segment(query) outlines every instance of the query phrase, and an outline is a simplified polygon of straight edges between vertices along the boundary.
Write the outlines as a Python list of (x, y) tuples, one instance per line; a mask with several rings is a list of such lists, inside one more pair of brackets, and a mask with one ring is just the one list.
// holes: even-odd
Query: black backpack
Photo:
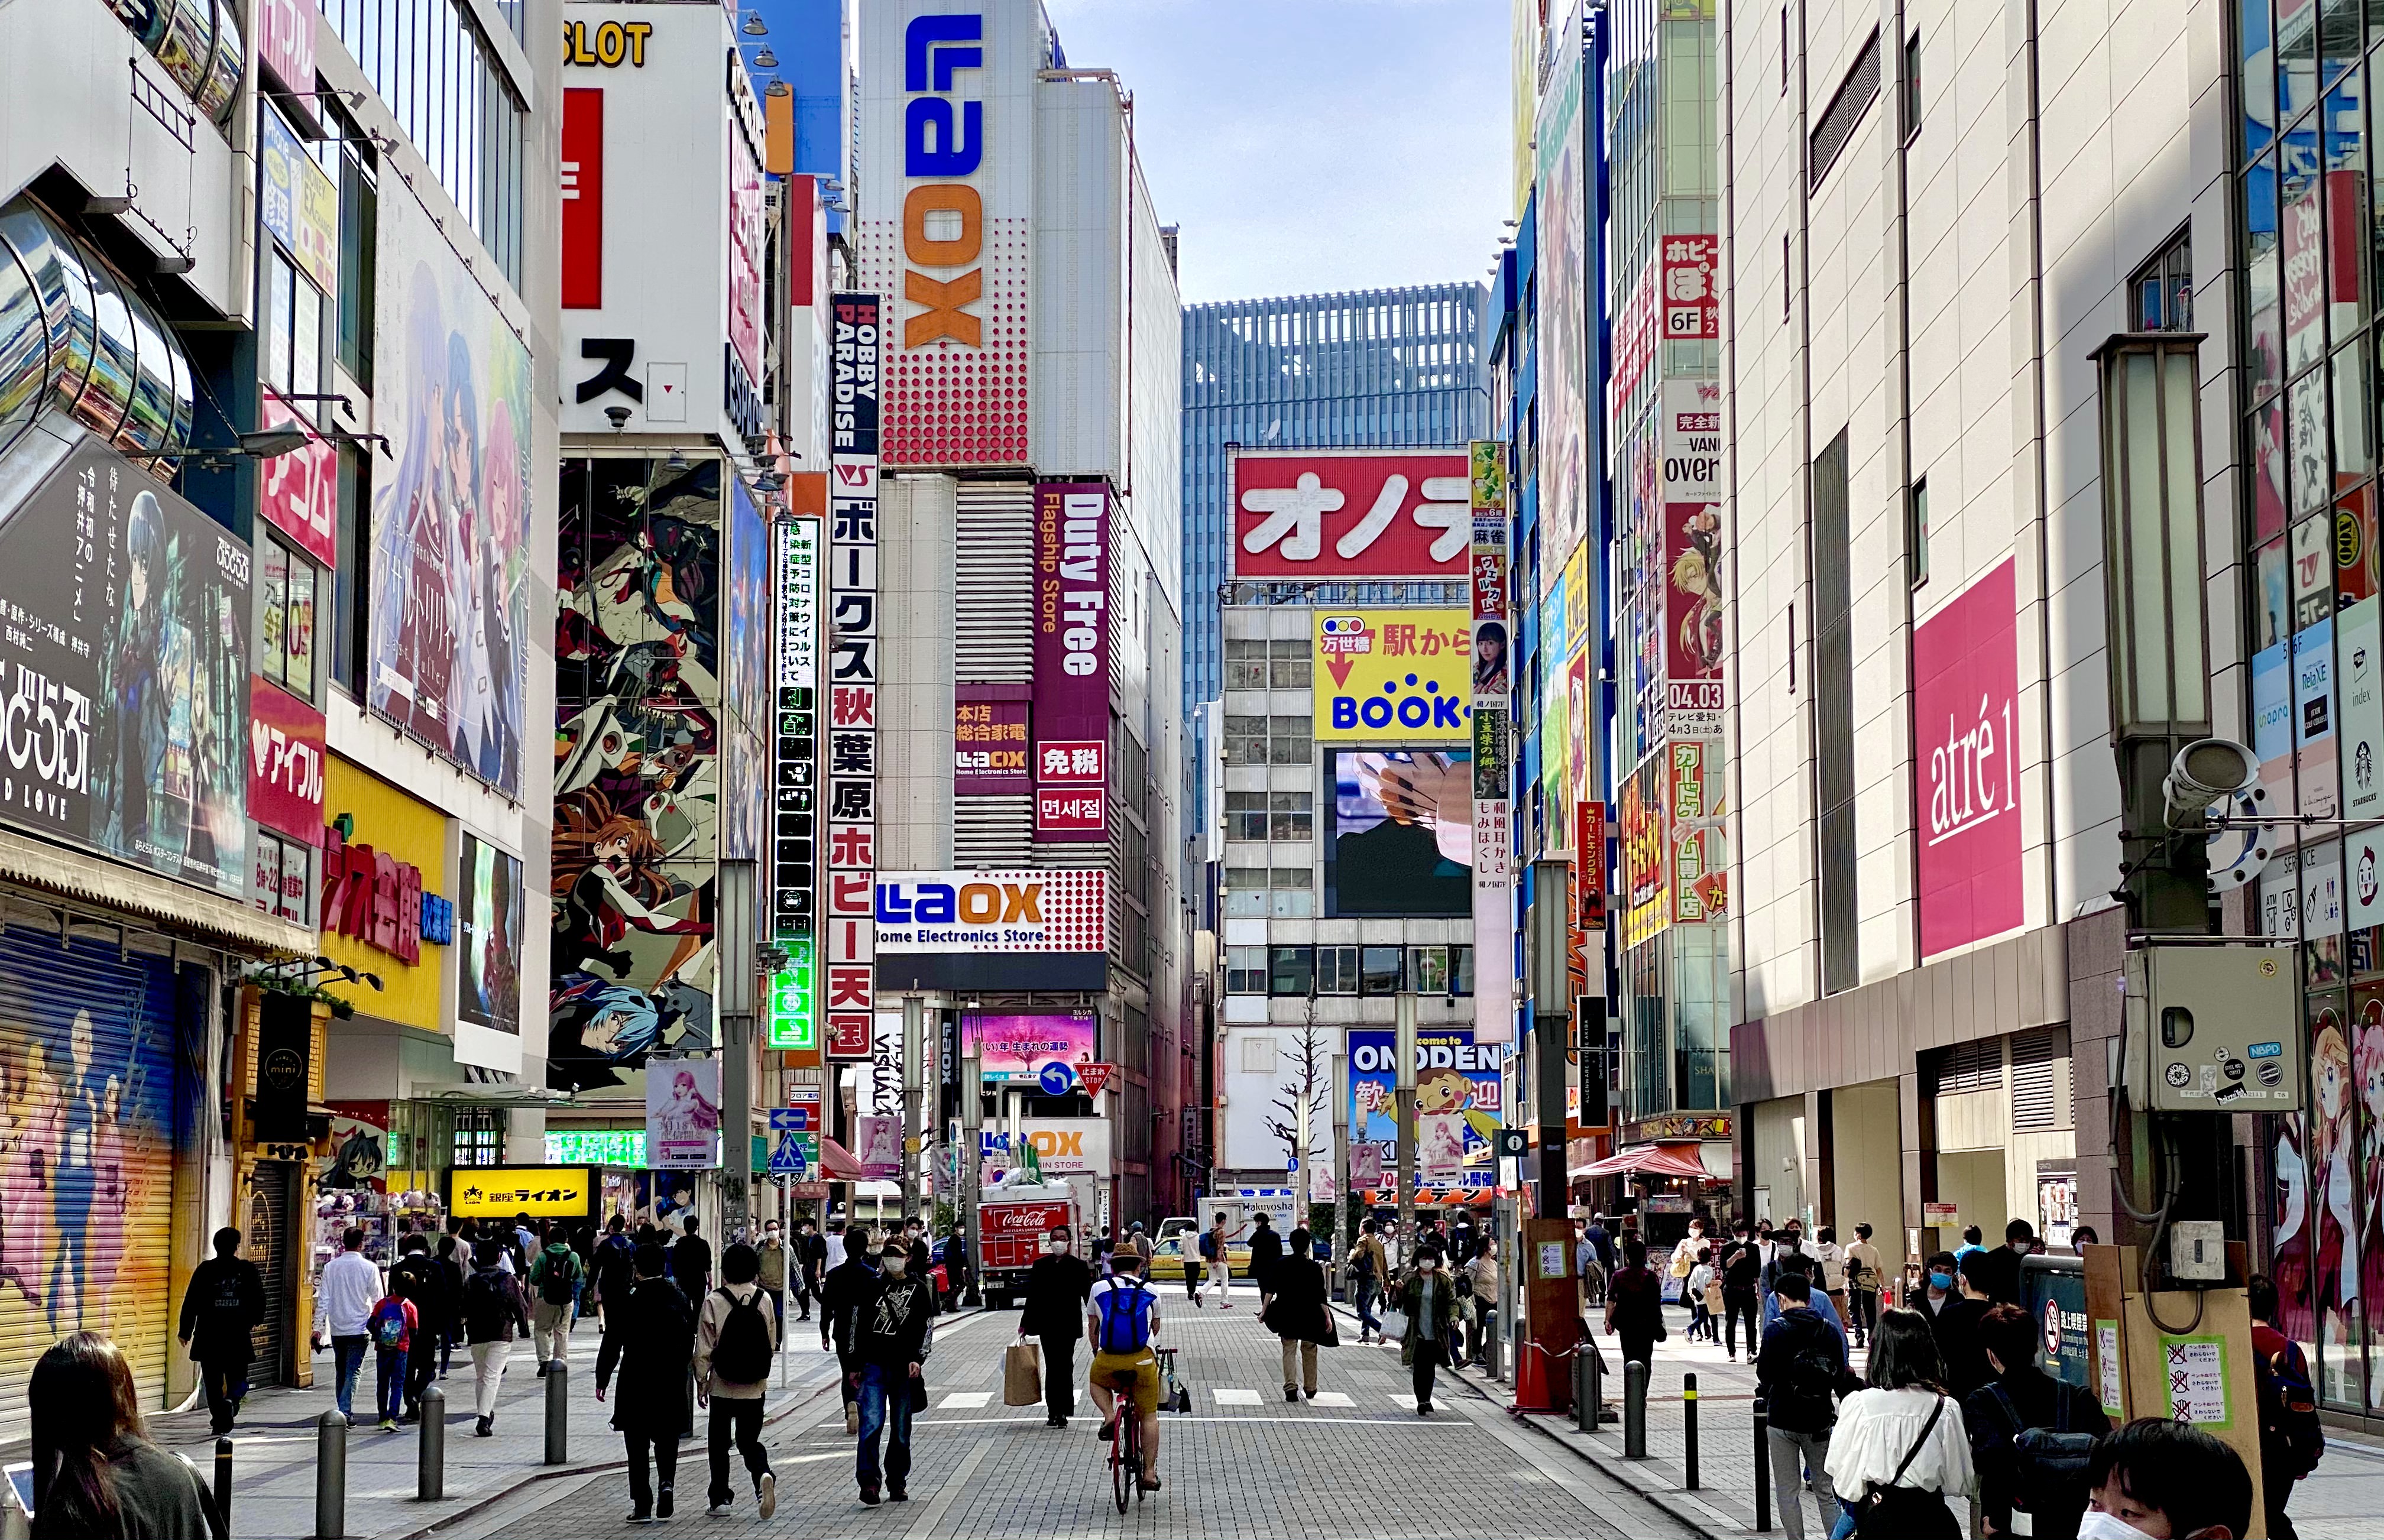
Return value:
[(1808, 1433), (1825, 1433), (1835, 1421), (1835, 1396), (1843, 1378), (1843, 1367), (1831, 1342), (1817, 1338), (1799, 1348), (1774, 1387), (1769, 1410), (1770, 1422), (1784, 1429)]
[(2088, 1470), (2099, 1434), (2070, 1431), (2070, 1411), (2075, 1387), (2055, 1382), (2054, 1427), (2023, 1427), (2021, 1414), (2001, 1383), (1986, 1386), (2010, 1430), (2015, 1457), (2014, 1495), (2022, 1498), (2016, 1506), (2032, 1514), (2082, 1514), (2088, 1502)]
[(577, 1257), (568, 1253), (559, 1259), (550, 1252), (541, 1255), (540, 1269), (540, 1298), (545, 1304), (559, 1306), (570, 1303), (574, 1297), (577, 1274), (579, 1270)]
[(2319, 1462), (2326, 1447), (2305, 1357), (2296, 1344), (2289, 1344), (2287, 1349), (2265, 1360), (2254, 1354), (2256, 1399), (2260, 1410), (2263, 1444), (2275, 1451), (2279, 1474), (2294, 1482), (2309, 1474)]
[(745, 1385), (764, 1382), (769, 1378), (772, 1357), (769, 1325), (762, 1312), (759, 1288), (742, 1303), (725, 1287), (717, 1292), (729, 1302), (712, 1357), (712, 1371), (720, 1381)]

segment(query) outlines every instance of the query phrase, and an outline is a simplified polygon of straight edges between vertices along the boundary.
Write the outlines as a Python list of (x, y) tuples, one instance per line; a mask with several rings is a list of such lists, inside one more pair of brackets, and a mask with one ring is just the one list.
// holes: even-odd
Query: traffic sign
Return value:
[(809, 1147), (814, 1136), (792, 1131), (776, 1132), (768, 1165), (769, 1174), (788, 1176), (798, 1180), (807, 1179), (816, 1163), (815, 1154)]
[(1050, 1061), (1044, 1065), (1038, 1074), (1039, 1085), (1046, 1095), (1060, 1096), (1068, 1094), (1073, 1087), (1074, 1076), (1069, 1066), (1060, 1061)]
[(769, 1112), (769, 1126), (773, 1132), (787, 1132), (802, 1131), (808, 1128), (809, 1109), (796, 1108), (771, 1108)]
[(1115, 1065), (1106, 1062), (1085, 1062), (1076, 1066), (1076, 1071), (1084, 1085), (1086, 1095), (1098, 1098), (1114, 1073)]

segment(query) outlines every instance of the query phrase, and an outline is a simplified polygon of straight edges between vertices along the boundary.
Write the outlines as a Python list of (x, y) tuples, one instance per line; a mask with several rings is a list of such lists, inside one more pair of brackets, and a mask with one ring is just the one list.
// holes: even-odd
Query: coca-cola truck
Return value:
[(1074, 1236), (1082, 1236), (1082, 1212), (1074, 1188), (1065, 1181), (1040, 1183), (1007, 1183), (986, 1188), (978, 1204), (978, 1254), (983, 1295), (987, 1310), (1003, 1310), (1023, 1293), (1029, 1270), (1043, 1252), (1043, 1242), (1051, 1231), (1064, 1227)]

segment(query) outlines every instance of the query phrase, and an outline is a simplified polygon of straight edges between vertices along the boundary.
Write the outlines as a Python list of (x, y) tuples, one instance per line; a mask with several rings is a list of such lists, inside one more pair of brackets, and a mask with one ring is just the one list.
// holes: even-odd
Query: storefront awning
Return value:
[(1718, 1180), (1697, 1159), (1654, 1144), (1629, 1148), (1610, 1157), (1570, 1173), (1575, 1176), (1599, 1176), (1631, 1174), (1707, 1181)]
[(825, 1179), (837, 1182), (863, 1182), (870, 1179), (860, 1162), (838, 1142), (823, 1135), (820, 1141)]

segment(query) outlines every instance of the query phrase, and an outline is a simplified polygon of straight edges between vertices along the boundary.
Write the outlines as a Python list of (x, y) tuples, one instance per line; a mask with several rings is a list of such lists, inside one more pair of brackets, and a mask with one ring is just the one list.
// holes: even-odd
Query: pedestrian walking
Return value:
[(1288, 1256), (1278, 1265), (1273, 1298), (1261, 1311), (1260, 1322), (1280, 1338), (1285, 1401), (1298, 1402), (1303, 1393), (1312, 1401), (1317, 1390), (1318, 1348), (1338, 1346), (1337, 1331), (1333, 1320), (1325, 1272), (1311, 1255), (1312, 1234), (1305, 1226), (1291, 1231)]
[(1661, 1281), (1647, 1264), (1645, 1246), (1634, 1237), (1624, 1242), (1622, 1265), (1609, 1285), (1606, 1316), (1607, 1335), (1620, 1336), (1623, 1361), (1652, 1364), (1652, 1346), (1667, 1335), (1662, 1317)]
[(877, 1259), (868, 1247), (872, 1237), (865, 1229), (838, 1233), (838, 1243), (844, 1252), (843, 1260), (827, 1273), (823, 1280), (820, 1330), (822, 1349), (832, 1348), (838, 1356), (848, 1434), (857, 1433), (859, 1425), (858, 1362), (854, 1356), (862, 1306), (874, 1294), (879, 1276)]
[(1376, 1220), (1370, 1218), (1361, 1221), (1361, 1234), (1348, 1262), (1349, 1274), (1361, 1330), (1360, 1344), (1380, 1340), (1381, 1321), (1372, 1309), (1373, 1302), (1382, 1296), (1390, 1268)]
[(2079, 1531), (2080, 1540), (2239, 1540), (2249, 1533), (2254, 1488), (2248, 1469), (2233, 1447), (2197, 1427), (2162, 1418), (2143, 1418), (2129, 1423), (2099, 1441), (2089, 1462), (2090, 1507)]
[(1980, 1285), (1989, 1303), (2020, 1303), (2021, 1258), (2033, 1252), (2037, 1243), (2032, 1224), (2027, 1219), (2014, 1218), (2006, 1226), (2004, 1246), (1980, 1252)]
[(1418, 1415), (1430, 1415), (1436, 1366), (1447, 1360), (1448, 1339), (1457, 1302), (1453, 1284), (1441, 1271), (1442, 1255), (1437, 1249), (1419, 1252), (1414, 1264), (1399, 1286), (1398, 1302), (1409, 1322), (1401, 1350), (1401, 1363), (1411, 1370), (1411, 1384)]
[(1823, 1226), (1817, 1230), (1812, 1248), (1817, 1269), (1814, 1280), (1817, 1288), (1827, 1295), (1841, 1323), (1847, 1322), (1849, 1310), (1846, 1279), (1846, 1249), (1836, 1243), (1833, 1226)]
[(1993, 1378), (1980, 1335), (1980, 1326), (1991, 1306), (1984, 1283), (1991, 1274), (1989, 1254), (1980, 1249), (1962, 1258), (1956, 1268), (1960, 1293), (1937, 1308), (1931, 1324), (1947, 1372), (1946, 1388), (1958, 1398), (1964, 1398)]
[(902, 1237), (910, 1261), (909, 1271), (913, 1276), (922, 1280), (929, 1280), (933, 1265), (932, 1250), (926, 1239), (925, 1223), (916, 1214), (906, 1218)]
[[(1839, 1406), (1826, 1460), (1816, 1466), (1846, 1509), (1834, 1535), (1858, 1534), (1879, 1540), (1937, 1540), (1960, 1534), (1946, 1499), (1966, 1497), (1976, 1489), (1976, 1476), (1961, 1410), (1946, 1392), (1943, 1360), (1926, 1320), (1908, 1309), (1884, 1312), (1873, 1333), (1863, 1388), (1846, 1395)], [(1783, 1512), (1794, 1512), (1793, 1495), (1782, 1500)]]
[(711, 1245), (700, 1236), (700, 1219), (691, 1211), (685, 1216), (685, 1232), (668, 1248), (669, 1273), (689, 1301), (702, 1300), (712, 1286), (713, 1255)]
[(1918, 1297), (1911, 1299), (1909, 1304), (1933, 1324), (1938, 1314), (1948, 1302), (1960, 1298), (1957, 1264), (1952, 1253), (1940, 1251), (1930, 1258)]
[(469, 1254), (461, 1250), (455, 1234), (450, 1233), (439, 1236), (436, 1265), (444, 1276), (446, 1310), (439, 1351), (438, 1375), (442, 1378), (448, 1374), (452, 1366), (453, 1348), (466, 1342), (461, 1312), (464, 1285), (469, 1274), (466, 1263)]
[(366, 1324), (375, 1353), (377, 1376), (376, 1403), (379, 1428), (385, 1432), (394, 1432), (405, 1403), (409, 1351), (421, 1325), (418, 1311), (407, 1295), (411, 1282), (405, 1274), (392, 1273), (388, 1293), (377, 1302)]
[(2326, 1448), (2307, 1359), (2300, 1347), (2275, 1327), (2279, 1291), (2272, 1278), (2256, 1273), (2246, 1281), (2260, 1433), (2261, 1485), (2270, 1540), (2294, 1540), (2298, 1533), (2286, 1511), (2294, 1485), (2315, 1470)]
[(366, 1232), (352, 1224), (341, 1233), (341, 1251), (328, 1261), (317, 1280), (312, 1348), (319, 1353), (327, 1338), (334, 1355), (335, 1401), (343, 1419), (353, 1427), (353, 1394), (369, 1340), (367, 1320), (386, 1291), (380, 1271), (363, 1252)]
[(708, 1450), (710, 1462), (709, 1515), (719, 1518), (732, 1510), (728, 1454), (733, 1442), (752, 1484), (760, 1518), (769, 1520), (776, 1510), (776, 1480), (761, 1440), (767, 1381), (778, 1341), (776, 1318), (764, 1308), (760, 1256), (752, 1247), (740, 1244), (728, 1247), (721, 1258), (722, 1285), (704, 1299), (697, 1333), (694, 1361), (698, 1403), (709, 1409)]
[(1018, 1331), (1019, 1341), (1038, 1338), (1044, 1372), (1047, 1426), (1064, 1429), (1074, 1410), (1074, 1355), (1085, 1305), (1095, 1282), (1091, 1267), (1074, 1253), (1070, 1232), (1059, 1228), (1048, 1237), (1045, 1250), (1029, 1271)]
[(613, 1403), (612, 1425), (624, 1438), (633, 1507), (627, 1521), (637, 1524), (672, 1517), (678, 1442), (684, 1430), (685, 1385), (694, 1348), (694, 1321), (689, 1304), (674, 1281), (665, 1276), (666, 1258), (663, 1248), (651, 1242), (638, 1246), (633, 1257), (633, 1284), (625, 1297), (616, 1297), (596, 1364), (596, 1399), (602, 1404), (618, 1371), (618, 1393)]
[(1759, 1285), (1761, 1270), (1761, 1253), (1751, 1224), (1740, 1223), (1735, 1238), (1725, 1250), (1720, 1261), (1725, 1344), (1729, 1361), (1737, 1362), (1740, 1326), (1744, 1323), (1748, 1359), (1754, 1360), (1759, 1346)]
[(634, 1260), (638, 1243), (627, 1234), (625, 1218), (616, 1212), (608, 1219), (605, 1236), (596, 1245), (590, 1268), (601, 1330), (610, 1331), (608, 1312), (612, 1301), (626, 1304), (635, 1287)]
[(400, 1292), (416, 1309), (418, 1324), (409, 1339), (404, 1402), (398, 1421), (403, 1425), (417, 1422), (422, 1396), (439, 1369), (439, 1360), (450, 1333), (454, 1302), (448, 1269), (428, 1254), (429, 1236), (419, 1232), (407, 1235), (400, 1242), (401, 1257), (391, 1272), (391, 1290)]
[(1259, 1290), (1262, 1313), (1273, 1292), (1273, 1278), (1282, 1258), (1282, 1237), (1273, 1229), (1269, 1215), (1262, 1210), (1254, 1216), (1254, 1226), (1249, 1243), (1249, 1274)]
[(828, 1265), (828, 1249), (826, 1238), (819, 1235), (810, 1217), (797, 1219), (794, 1247), (799, 1260), (801, 1287), (798, 1297), (800, 1310), (799, 1320), (809, 1321), (812, 1317), (813, 1303), (820, 1297), (823, 1280)]
[(1800, 1499), (1804, 1471), (1811, 1471), (1824, 1532), (1835, 1524), (1840, 1513), (1827, 1468), (1832, 1429), (1837, 1419), (1836, 1397), (1842, 1389), (1850, 1389), (1843, 1342), (1811, 1310), (1812, 1283), (1800, 1269), (1782, 1273), (1775, 1286), (1781, 1313), (1766, 1329), (1757, 1359), (1758, 1395), (1766, 1400), (1769, 1413), (1768, 1451), (1777, 1509), (1788, 1540), (1804, 1540), (1805, 1526)]
[(2036, 1540), (2074, 1540), (2088, 1499), (2082, 1473), (2094, 1439), (2109, 1430), (2109, 1421), (2092, 1392), (2055, 1379), (2035, 1364), (2042, 1338), (2036, 1320), (2017, 1305), (1995, 1305), (1985, 1313), (1978, 1333), (1993, 1378), (1964, 1398), (1962, 1408), (1978, 1483), (1985, 1536), (2026, 1534)]
[[(907, 1479), (912, 1464), (911, 1438), (913, 1415), (926, 1404), (923, 1366), (932, 1348), (932, 1323), (936, 1312), (930, 1282), (909, 1273), (911, 1256), (898, 1236), (886, 1242), (880, 1260), (880, 1271), (859, 1307), (853, 1355), (858, 1364), (853, 1375), (860, 1410), (855, 1471), (862, 1503), (875, 1506), (884, 1495), (898, 1502), (908, 1500)], [(881, 1467), (880, 1435), (885, 1445)]]
[(226, 1529), (208, 1494), (184, 1461), (152, 1446), (130, 1365), (116, 1345), (97, 1334), (77, 1331), (48, 1348), (35, 1364), (25, 1392), (31, 1438), (32, 1540), (91, 1540), (97, 1536), (138, 1537), (142, 1540), (224, 1540)]
[(950, 1227), (945, 1239), (943, 1263), (946, 1272), (948, 1291), (954, 1308), (958, 1308), (963, 1297), (972, 1287), (971, 1261), (966, 1235), (962, 1224), (955, 1223)]
[(1206, 1286), (1212, 1284), (1219, 1292), (1222, 1309), (1230, 1310), (1230, 1244), (1232, 1237), (1228, 1230), (1231, 1216), (1222, 1209), (1214, 1214), (1211, 1228), (1200, 1235), (1198, 1251), (1207, 1272), (1207, 1284), (1193, 1296), (1196, 1305), (1203, 1304)]
[(1484, 1348), (1496, 1333), (1500, 1262), (1496, 1234), (1484, 1229), (1474, 1242), (1475, 1253), (1464, 1271), (1471, 1282), (1471, 1297), (1467, 1361), (1475, 1365), (1486, 1364)]
[(566, 1362), (573, 1307), (584, 1276), (581, 1260), (570, 1245), (566, 1230), (560, 1222), (548, 1223), (544, 1247), (529, 1268), (528, 1283), (535, 1298), (532, 1324), (533, 1348), (539, 1361), (538, 1377), (545, 1378), (554, 1364)]
[(1855, 1226), (1856, 1241), (1845, 1248), (1845, 1264), (1849, 1311), (1847, 1323), (1855, 1346), (1866, 1345), (1878, 1319), (1881, 1285), (1883, 1278), (1881, 1258), (1871, 1242), (1872, 1227), (1867, 1223), (1859, 1223)]
[(1691, 1316), (1687, 1331), (1688, 1341), (1718, 1341), (1720, 1296), (1719, 1274), (1713, 1265), (1711, 1250), (1710, 1247), (1700, 1250), (1684, 1284), (1683, 1298), (1690, 1307)]
[(1690, 1219), (1687, 1235), (1673, 1246), (1669, 1263), (1670, 1277), (1681, 1282), (1684, 1289), (1686, 1277), (1695, 1268), (1698, 1252), (1709, 1245), (1707, 1233), (1707, 1222), (1701, 1215)]
[(504, 1247), (493, 1241), (481, 1241), (474, 1252), (474, 1270), (464, 1289), (463, 1301), (465, 1329), (476, 1376), (476, 1436), (492, 1436), (499, 1393), (512, 1344), (517, 1334), (529, 1331), (529, 1317), (517, 1279), (502, 1270)]
[(823, 1275), (839, 1266), (847, 1260), (847, 1220), (835, 1219), (828, 1222), (826, 1234), (823, 1237)]
[[(756, 1282), (768, 1298), (776, 1335), (783, 1337), (784, 1305), (793, 1255), (782, 1235), (779, 1222), (774, 1219), (765, 1223), (762, 1241), (755, 1248), (758, 1269)], [(726, 1278), (726, 1265), (724, 1257), (723, 1273)]]
[(1161, 1327), (1157, 1296), (1140, 1279), (1140, 1254), (1128, 1248), (1114, 1259), (1110, 1276), (1095, 1283), (1084, 1306), (1084, 1332), (1093, 1350), (1087, 1386), (1103, 1418), (1099, 1436), (1111, 1441), (1120, 1419), (1131, 1414), (1136, 1421), (1141, 1447), (1136, 1485), (1144, 1493), (1160, 1490), (1159, 1463), (1161, 1433), (1158, 1417), (1160, 1374), (1151, 1345)]
[(213, 1236), (215, 1255), (195, 1268), (187, 1287), (180, 1319), (179, 1336), (199, 1367), (212, 1430), (218, 1438), (232, 1430), (247, 1389), (247, 1370), (254, 1355), (252, 1331), (266, 1319), (267, 1306), (259, 1268), (237, 1254), (242, 1232), (226, 1226)]
[(1615, 1269), (1616, 1254), (1614, 1244), (1608, 1232), (1598, 1216), (1591, 1215), (1583, 1233), (1583, 1239), (1591, 1248), (1600, 1270), (1609, 1276)]

